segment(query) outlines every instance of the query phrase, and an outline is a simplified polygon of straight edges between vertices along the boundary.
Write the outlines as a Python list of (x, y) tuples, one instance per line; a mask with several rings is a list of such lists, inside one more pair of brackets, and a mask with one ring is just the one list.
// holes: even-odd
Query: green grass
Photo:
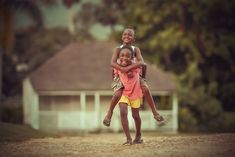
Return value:
[(19, 141), (26, 140), (34, 138), (41, 138), (54, 136), (56, 135), (53, 135), (49, 134), (34, 130), (33, 129), (29, 127), (24, 125), (20, 125), (8, 123), (0, 122), (0, 142), (5, 141)]

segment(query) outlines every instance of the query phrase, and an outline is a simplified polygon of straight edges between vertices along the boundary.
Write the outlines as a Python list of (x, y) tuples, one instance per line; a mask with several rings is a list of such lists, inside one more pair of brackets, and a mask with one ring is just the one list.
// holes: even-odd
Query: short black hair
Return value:
[[(134, 51), (132, 47), (127, 45), (125, 45), (120, 48), (120, 52), (124, 49), (126, 49), (130, 50), (131, 54), (131, 58), (135, 57), (134, 56)], [(120, 54), (121, 53), (119, 53), (119, 54)]]
[(123, 29), (130, 29), (134, 30), (134, 33), (136, 31), (136, 27), (134, 26), (127, 26)]

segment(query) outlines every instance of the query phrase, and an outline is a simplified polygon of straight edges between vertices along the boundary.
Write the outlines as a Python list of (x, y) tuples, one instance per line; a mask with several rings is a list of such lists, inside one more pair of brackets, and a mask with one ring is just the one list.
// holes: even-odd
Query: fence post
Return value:
[(175, 93), (173, 93), (173, 100), (171, 101), (173, 101), (172, 116), (173, 120), (172, 118), (173, 122), (173, 128), (172, 128), (174, 132), (178, 132), (178, 101), (177, 94)]
[(87, 130), (86, 125), (86, 93), (85, 92), (81, 92), (80, 94), (80, 98), (81, 110), (81, 118), (80, 122), (81, 124), (81, 128), (83, 131)]

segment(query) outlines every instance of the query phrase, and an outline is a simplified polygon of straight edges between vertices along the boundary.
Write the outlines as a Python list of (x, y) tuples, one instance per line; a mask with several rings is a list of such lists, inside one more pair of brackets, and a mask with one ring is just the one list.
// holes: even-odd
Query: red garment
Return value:
[(143, 96), (140, 84), (140, 73), (141, 69), (139, 68), (137, 68), (130, 71), (130, 72), (132, 76), (128, 76), (128, 73), (123, 73), (120, 71), (116, 69), (114, 69), (114, 73), (118, 74), (123, 85), (124, 87), (123, 92), (122, 96), (123, 95), (127, 96), (130, 100), (134, 100), (142, 98)]

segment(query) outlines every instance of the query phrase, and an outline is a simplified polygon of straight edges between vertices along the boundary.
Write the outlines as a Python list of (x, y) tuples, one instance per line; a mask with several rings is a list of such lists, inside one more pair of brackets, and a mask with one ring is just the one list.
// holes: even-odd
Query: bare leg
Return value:
[(135, 138), (133, 142), (136, 143), (142, 143), (143, 140), (141, 138), (141, 119), (139, 113), (139, 108), (132, 108), (132, 116), (135, 122), (136, 132)]
[(108, 112), (107, 113), (103, 121), (103, 124), (106, 126), (110, 126), (111, 119), (113, 114), (113, 111), (116, 105), (120, 99), (122, 94), (123, 89), (120, 89), (116, 91), (113, 96), (111, 100), (111, 101)]
[(143, 93), (152, 111), (153, 115), (158, 115), (159, 113), (158, 114), (157, 109), (155, 103), (149, 90), (148, 87), (145, 86), (141, 86), (142, 90)]
[(147, 89), (149, 88), (145, 86), (141, 86), (142, 90), (143, 93), (151, 109), (155, 119), (159, 122), (160, 122), (162, 123), (158, 125), (163, 125), (164, 123), (164, 119), (157, 111), (157, 109), (154, 101), (151, 94), (149, 89)]
[(127, 104), (125, 103), (119, 103), (120, 111), (121, 121), (124, 133), (125, 133), (127, 140), (127, 142), (131, 142), (129, 144), (133, 143), (132, 142), (132, 140), (129, 129), (129, 125), (127, 115), (128, 115)]

